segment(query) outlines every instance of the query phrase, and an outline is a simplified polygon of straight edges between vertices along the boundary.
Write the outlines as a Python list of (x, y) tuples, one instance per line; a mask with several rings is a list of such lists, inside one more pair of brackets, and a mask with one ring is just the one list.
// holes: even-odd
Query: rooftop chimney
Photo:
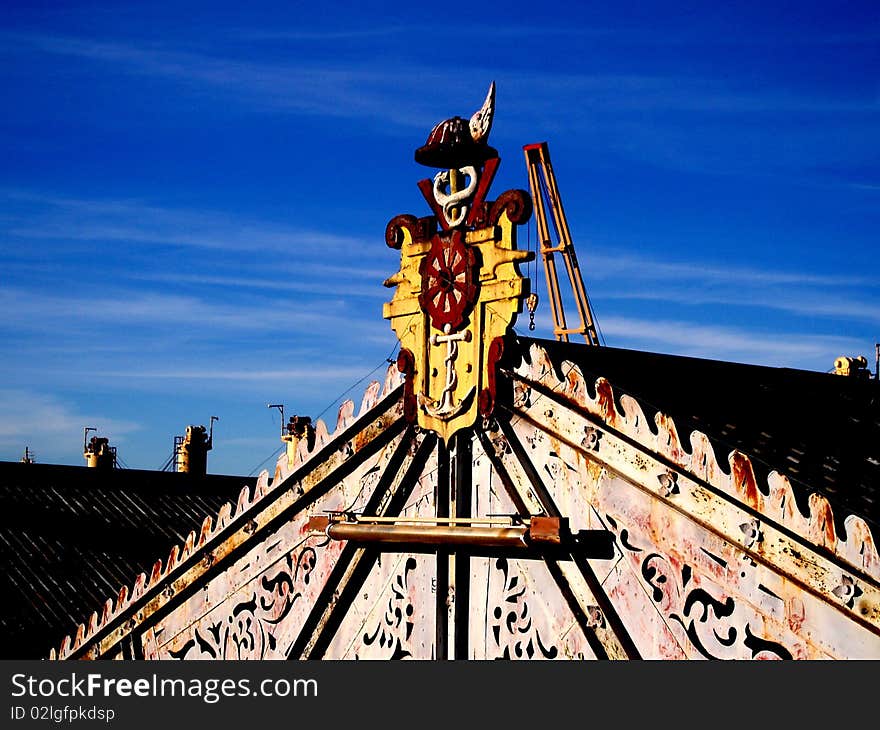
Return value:
[(110, 446), (108, 438), (104, 437), (93, 436), (87, 441), (89, 431), (96, 431), (96, 429), (91, 427), (84, 427), (84, 436), (83, 453), (87, 466), (91, 468), (112, 469), (117, 466), (117, 458), (116, 447)]
[(866, 378), (870, 377), (867, 368), (868, 361), (864, 356), (852, 357), (841, 356), (836, 359), (834, 364), (835, 368), (834, 373), (840, 375), (853, 377)]
[(215, 416), (211, 416), (210, 423), (210, 430), (200, 425), (187, 425), (185, 436), (175, 436), (175, 455), (176, 471), (201, 476), (207, 475), (207, 453), (212, 449), (213, 437), (213, 422), (220, 419)]
[(315, 432), (309, 417), (301, 416), (291, 416), (282, 433), (281, 440), (286, 443), (286, 447), (288, 460), (288, 464), (292, 467), (300, 441), (306, 439), (309, 450), (314, 447)]

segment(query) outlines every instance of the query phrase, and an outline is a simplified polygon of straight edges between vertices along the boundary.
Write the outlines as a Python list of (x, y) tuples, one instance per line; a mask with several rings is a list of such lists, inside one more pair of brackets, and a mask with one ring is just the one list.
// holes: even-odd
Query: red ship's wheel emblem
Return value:
[(473, 248), (464, 245), (461, 232), (456, 230), (443, 237), (436, 235), (432, 240), (430, 249), (420, 266), (420, 272), (422, 279), (422, 290), (419, 296), (419, 302), (423, 310), (430, 315), (432, 326), (442, 331), (447, 323), (452, 331), (457, 330), (463, 322), (465, 316), (476, 299), (477, 287), (475, 281), (476, 257)]

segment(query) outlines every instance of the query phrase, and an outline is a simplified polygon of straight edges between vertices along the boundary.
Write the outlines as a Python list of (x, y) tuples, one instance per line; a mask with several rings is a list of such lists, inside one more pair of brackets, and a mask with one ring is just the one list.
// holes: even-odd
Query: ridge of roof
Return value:
[(48, 656), (50, 660), (67, 658), (104, 627), (149, 592), (155, 591), (169, 576), (198, 550), (205, 548), (221, 534), (229, 524), (260, 504), (261, 500), (284, 483), (288, 478), (321, 452), (324, 447), (382, 401), (396, 393), (404, 378), (398, 370), (396, 364), (390, 364), (383, 383), (372, 381), (365, 390), (357, 416), (354, 402), (348, 399), (340, 406), (335, 428), (331, 433), (322, 419), (315, 423), (315, 436), (311, 445), (307, 439), (300, 440), (292, 462), (284, 452), (279, 457), (271, 480), (267, 469), (262, 470), (253, 483), (242, 487), (235, 502), (226, 501), (217, 509), (205, 514), (197, 535), (195, 529), (189, 532), (183, 542), (172, 547), (164, 564), (161, 558), (156, 560), (148, 575), (145, 571), (137, 574), (132, 585), (125, 582), (114, 597), (105, 600), (99, 613), (94, 611), (85, 622), (78, 625), (74, 632), (63, 637), (57, 650), (51, 647)]
[[(858, 514), (875, 527), (880, 527), (880, 382), (820, 372), (737, 363), (639, 351), (528, 339), (522, 345), (538, 344), (554, 360), (564, 359), (574, 361), (589, 380), (602, 376), (611, 381), (618, 396), (625, 393), (637, 399), (650, 417), (659, 411), (674, 419), (681, 429), (698, 429), (711, 439), (718, 458), (725, 459), (731, 450), (748, 452), (758, 475), (765, 479), (773, 469), (787, 476), (794, 486), (794, 495), (802, 510), (806, 510), (810, 492), (822, 493), (837, 509), (837, 514)], [(843, 529), (843, 517), (838, 517), (837, 529)]]
[[(581, 366), (602, 348), (551, 342), (520, 339), (522, 361), (513, 367), (513, 373), (521, 379), (540, 385), (639, 443), (647, 445), (674, 465), (792, 531), (819, 548), (824, 549), (876, 580), (880, 580), (880, 561), (869, 521), (840, 502), (834, 507), (826, 494), (806, 483), (793, 481), (780, 465), (767, 465), (756, 473), (753, 457), (746, 451), (734, 447), (720, 460), (711, 438), (695, 426), (693, 420), (657, 409), (649, 417), (638, 395), (617, 388), (610, 378), (600, 375), (591, 380), (591, 370)], [(756, 373), (782, 369), (742, 366)], [(672, 364), (681, 362), (680, 358), (643, 353), (652, 357), (669, 357)], [(665, 382), (666, 389), (678, 394), (674, 383)], [(765, 410), (764, 416), (781, 415)], [(666, 375), (662, 368), (653, 375)], [(850, 379), (828, 375), (841, 381)], [(617, 354), (636, 352), (619, 350)], [(796, 371), (821, 376), (825, 374)], [(872, 448), (880, 448), (875, 440)], [(871, 410), (878, 406), (872, 401)], [(726, 459), (727, 469), (721, 466)]]

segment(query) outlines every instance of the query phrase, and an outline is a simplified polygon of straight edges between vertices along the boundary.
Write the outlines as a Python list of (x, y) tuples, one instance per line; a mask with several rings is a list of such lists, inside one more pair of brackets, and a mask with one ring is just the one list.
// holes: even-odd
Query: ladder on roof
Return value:
[[(552, 167), (547, 142), (524, 145), (524, 151), (537, 224), (539, 244), (547, 282), (547, 290), (554, 323), (554, 334), (557, 340), (568, 342), (570, 335), (582, 335), (588, 345), (600, 346), (596, 324), (580, 271)], [(557, 273), (556, 254), (561, 257), (567, 272), (579, 321), (579, 326), (569, 326), (567, 322)], [(550, 223), (555, 231), (555, 240), (551, 236)], [(551, 215), (548, 219), (548, 207)]]

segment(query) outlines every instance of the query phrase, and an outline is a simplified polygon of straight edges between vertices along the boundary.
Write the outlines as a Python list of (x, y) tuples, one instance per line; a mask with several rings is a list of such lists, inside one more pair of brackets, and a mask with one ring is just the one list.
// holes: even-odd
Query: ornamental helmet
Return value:
[(498, 152), (487, 144), (494, 114), (495, 98), (495, 85), (494, 80), (490, 85), (486, 98), (481, 108), (467, 121), (457, 116), (438, 123), (431, 131), (424, 146), (417, 149), (415, 153), (415, 162), (431, 167), (452, 169), (470, 165), (481, 165), (487, 160), (498, 156)]

